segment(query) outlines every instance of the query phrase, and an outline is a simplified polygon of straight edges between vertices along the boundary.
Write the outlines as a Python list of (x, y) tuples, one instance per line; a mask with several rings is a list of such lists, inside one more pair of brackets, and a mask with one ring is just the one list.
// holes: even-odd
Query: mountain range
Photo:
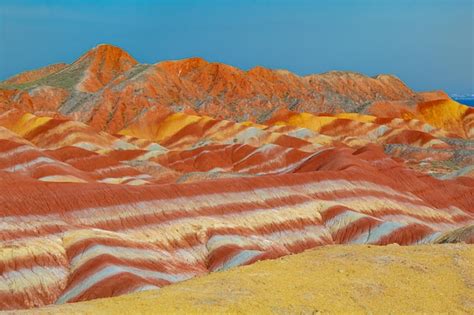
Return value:
[[(259, 123), (265, 122), (281, 110), (317, 113), (328, 113), (353, 112), (394, 117), (420, 117), (439, 127), (444, 127), (464, 135), (471, 126), (437, 122), (438, 117), (429, 117), (430, 102), (450, 100), (444, 92), (415, 93), (399, 79), (390, 75), (381, 75), (369, 77), (357, 73), (335, 71), (301, 77), (284, 70), (272, 70), (261, 67), (256, 67), (246, 71), (224, 64), (208, 62), (200, 58), (161, 62), (151, 65), (138, 63), (134, 58), (120, 48), (109, 45), (98, 45), (71, 64), (60, 63), (20, 74), (0, 83), (0, 110), (16, 108), (30, 112), (44, 112), (53, 111), (86, 123), (97, 129), (114, 133), (149, 115), (150, 111), (159, 110), (211, 116), (215, 118), (232, 120), (238, 122), (250, 120)], [(473, 109), (468, 109), (464, 115), (469, 116)]]

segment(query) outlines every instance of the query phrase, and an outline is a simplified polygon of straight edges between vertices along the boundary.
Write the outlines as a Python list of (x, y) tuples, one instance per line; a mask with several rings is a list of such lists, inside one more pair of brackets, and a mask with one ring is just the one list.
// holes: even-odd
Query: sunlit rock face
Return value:
[(69, 65), (56, 65), (17, 76), (0, 84), (0, 309), (20, 309), (107, 297), (157, 288), (216, 271), (301, 252), (307, 249), (330, 244), (420, 244), (474, 242), (474, 114), (472, 109), (455, 102), (441, 92), (416, 94), (395, 77), (384, 75), (371, 78), (355, 73), (337, 72), (301, 77), (285, 71), (258, 67), (247, 71), (197, 58), (142, 65), (118, 47), (99, 45)]

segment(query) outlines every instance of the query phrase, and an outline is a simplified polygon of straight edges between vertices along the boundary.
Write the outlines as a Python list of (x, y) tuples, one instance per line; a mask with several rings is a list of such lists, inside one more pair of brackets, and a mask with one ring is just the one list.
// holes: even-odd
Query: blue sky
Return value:
[(395, 74), (416, 90), (444, 89), (449, 93), (474, 93), (474, 67), (473, 0), (316, 0), (306, 1), (294, 0), (252, 1), (248, 0), (220, 1), (203, 0), (199, 1), (182, 0), (166, 1), (92, 1), (0, 0), (0, 80), (19, 72), (58, 62), (71, 62), (87, 50), (100, 43), (109, 43), (122, 47), (142, 63), (153, 63), (163, 60), (200, 56), (210, 61), (222, 62), (246, 69), (259, 65), (287, 69), (301, 75), (336, 70), (350, 70), (372, 75), (383, 73)]

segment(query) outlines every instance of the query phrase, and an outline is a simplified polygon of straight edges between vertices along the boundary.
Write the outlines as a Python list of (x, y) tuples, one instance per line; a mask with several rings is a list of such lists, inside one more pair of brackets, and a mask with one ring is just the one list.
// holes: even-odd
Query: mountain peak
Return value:
[(90, 50), (80, 57), (73, 65), (79, 68), (84, 68), (85, 72), (84, 76), (77, 86), (78, 90), (86, 92), (95, 92), (119, 75), (127, 71), (138, 63), (135, 59), (124, 50), (118, 47), (108, 44), (100, 44)]
[(122, 56), (126, 56), (131, 59), (136, 60), (128, 54), (125, 50), (117, 46), (116, 46), (109, 44), (103, 43), (97, 45), (85, 53), (79, 60), (83, 58), (95, 56), (107, 56), (113, 58), (113, 57)]

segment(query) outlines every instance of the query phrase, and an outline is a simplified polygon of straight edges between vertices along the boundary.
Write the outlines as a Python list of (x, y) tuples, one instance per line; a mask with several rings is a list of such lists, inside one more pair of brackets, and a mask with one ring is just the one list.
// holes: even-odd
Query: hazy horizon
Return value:
[(286, 69), (300, 75), (338, 70), (359, 72), (371, 76), (384, 73), (395, 75), (416, 91), (443, 89), (450, 94), (474, 94), (473, 3), (469, 0), (403, 0), (394, 2), (386, 0), (338, 1), (238, 1), (200, 1), (198, 5), (192, 1), (137, 1), (133, 4), (128, 1), (37, 1), (3, 1), (0, 5), (0, 81), (21, 72), (60, 62), (71, 63), (86, 51), (101, 43), (107, 43), (121, 47), (143, 64), (192, 57), (201, 57), (212, 62), (222, 62), (246, 70), (258, 65), (275, 69)]

